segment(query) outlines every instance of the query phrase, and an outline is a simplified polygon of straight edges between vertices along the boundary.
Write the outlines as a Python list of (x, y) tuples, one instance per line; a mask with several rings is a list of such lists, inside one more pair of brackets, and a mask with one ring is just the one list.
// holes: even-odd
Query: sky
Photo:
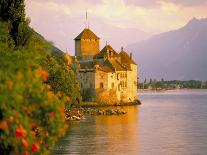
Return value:
[[(35, 30), (46, 38), (54, 43), (54, 45), (64, 51), (68, 49), (73, 56), (74, 52), (74, 38), (86, 27), (88, 27), (98, 35), (101, 39), (101, 48), (106, 44), (106, 40), (110, 44), (117, 50), (128, 45), (150, 37), (155, 34), (168, 31), (182, 27), (190, 20), (194, 17), (199, 18), (207, 18), (207, 0), (25, 0), (26, 8), (26, 14), (31, 20), (30, 24)], [(88, 19), (86, 23), (86, 13), (86, 9)]]

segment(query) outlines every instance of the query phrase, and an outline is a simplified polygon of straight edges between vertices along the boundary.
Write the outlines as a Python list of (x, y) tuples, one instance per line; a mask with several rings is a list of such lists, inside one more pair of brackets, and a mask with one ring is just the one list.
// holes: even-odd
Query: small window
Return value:
[(100, 88), (104, 88), (103, 82), (100, 83)]
[(117, 80), (119, 80), (119, 74), (117, 74)]
[(104, 79), (102, 78), (104, 78), (104, 75), (102, 74), (100, 74), (100, 78)]
[(112, 82), (111, 87), (114, 88), (114, 83), (113, 84)]

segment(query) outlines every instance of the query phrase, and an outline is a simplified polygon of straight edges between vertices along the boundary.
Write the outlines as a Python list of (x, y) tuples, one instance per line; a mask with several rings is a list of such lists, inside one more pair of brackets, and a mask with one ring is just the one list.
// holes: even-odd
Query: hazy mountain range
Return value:
[(207, 18), (203, 19), (199, 19), (193, 18), (183, 27), (179, 29), (155, 35), (149, 39), (127, 46), (126, 50), (132, 52), (135, 59), (139, 66), (139, 76), (142, 81), (145, 78), (149, 79), (150, 78), (159, 80), (159, 79), (163, 78), (167, 80), (175, 80), (173, 79), (182, 80), (192, 80), (190, 79), (199, 80), (207, 80)]

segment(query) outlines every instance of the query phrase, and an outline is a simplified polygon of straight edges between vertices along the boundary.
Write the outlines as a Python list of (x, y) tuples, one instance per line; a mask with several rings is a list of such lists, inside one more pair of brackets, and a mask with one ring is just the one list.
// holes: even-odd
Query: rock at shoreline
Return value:
[(102, 110), (89, 108), (85, 108), (85, 114), (94, 115), (122, 115), (127, 113), (127, 112), (122, 110), (116, 109), (110, 109)]
[(66, 114), (66, 120), (78, 121), (84, 118), (84, 115), (93, 115), (97, 116), (102, 115), (108, 116), (115, 115), (123, 115), (127, 113), (126, 111), (118, 109), (107, 109), (103, 110), (92, 108), (80, 108), (78, 109), (74, 109), (70, 111), (69, 110)]

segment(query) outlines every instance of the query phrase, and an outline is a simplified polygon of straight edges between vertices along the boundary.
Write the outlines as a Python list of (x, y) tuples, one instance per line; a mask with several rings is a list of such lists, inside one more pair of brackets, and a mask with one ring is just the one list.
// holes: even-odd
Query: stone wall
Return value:
[(127, 77), (128, 75), (127, 80), (127, 88), (128, 96), (127, 94), (129, 101), (130, 102), (131, 102), (138, 99), (137, 84), (137, 65), (131, 64), (131, 67), (132, 71), (127, 71)]
[(131, 64), (131, 71), (124, 71), (108, 72), (108, 73), (101, 70), (97, 68), (91, 69), (80, 69), (78, 73), (78, 77), (81, 90), (81, 93), (84, 101), (96, 101), (96, 90), (99, 89), (103, 89), (106, 91), (106, 95), (109, 91), (113, 90), (116, 94), (116, 100), (120, 101), (121, 102), (133, 102), (133, 101), (138, 99), (137, 88), (137, 82), (138, 84), (137, 77), (137, 65)]
[(81, 41), (79, 40), (75, 40), (75, 55), (76, 57), (80, 57), (81, 55)]
[(82, 98), (85, 101), (95, 101), (95, 82), (94, 84), (95, 79), (95, 75), (94, 71), (90, 70), (85, 69), (87, 70), (82, 70), (78, 72), (78, 79), (80, 87)]
[[(106, 89), (108, 88), (108, 73), (102, 71), (97, 69), (95, 72), (95, 89), (101, 88)], [(104, 86), (101, 86), (102, 85)]]
[(81, 55), (83, 56), (90, 55), (94, 55), (98, 53), (100, 51), (99, 46), (99, 40), (95, 39), (81, 39)]

